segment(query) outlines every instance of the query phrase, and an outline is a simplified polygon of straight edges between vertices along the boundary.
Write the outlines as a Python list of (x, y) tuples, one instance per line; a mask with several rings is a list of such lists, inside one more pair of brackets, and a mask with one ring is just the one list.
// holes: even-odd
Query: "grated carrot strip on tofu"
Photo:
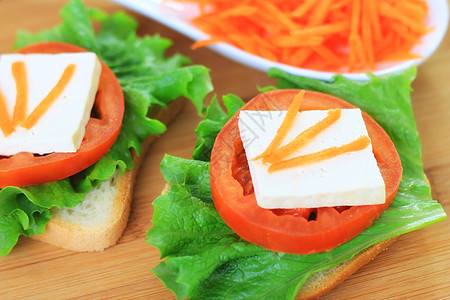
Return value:
[(0, 89), (0, 129), (5, 137), (9, 136), (14, 130), (10, 116), (7, 107), (5, 97), (1, 91)]
[[(309, 69), (334, 72), (362, 72), (373, 71), (378, 63), (395, 60), (406, 60), (418, 57), (412, 51), (414, 45), (419, 44), (422, 36), (433, 29), (427, 27), (425, 22), (428, 12), (427, 2), (423, 0), (405, 0), (401, 1), (385, 0), (276, 0), (174, 0), (181, 2), (193, 2), (199, 6), (201, 14), (191, 20), (194, 26), (211, 36), (204, 41), (198, 41), (193, 44), (193, 49), (210, 45), (219, 42), (229, 43), (245, 51), (269, 60)], [(340, 59), (330, 64), (330, 55), (323, 56), (325, 52)], [(262, 40), (272, 44), (273, 48), (263, 44)], [(386, 48), (386, 38), (390, 42)]]
[(289, 107), (285, 117), (275, 136), (269, 145), (263, 153), (252, 159), (255, 160), (260, 159), (266, 156), (271, 154), (276, 148), (280, 146), (281, 143), (289, 131), (292, 126), (299, 111), (301, 102), (305, 93), (302, 89), (294, 98), (292, 102)]
[(337, 147), (331, 147), (317, 152), (296, 157), (291, 159), (285, 160), (272, 164), (268, 169), (269, 172), (272, 172), (288, 168), (295, 167), (327, 159), (332, 158), (345, 153), (363, 150), (370, 145), (370, 139), (366, 136), (362, 136), (357, 139), (347, 144)]
[(21, 61), (17, 61), (12, 64), (11, 68), (12, 74), (16, 84), (16, 100), (13, 113), (12, 122), (12, 126), (15, 127), (19, 124), (25, 119), (28, 102), (28, 87), (25, 63)]
[(43, 99), (20, 125), (25, 128), (28, 129), (32, 128), (45, 113), (61, 94), (71, 79), (74, 73), (76, 68), (76, 64), (69, 64), (65, 69), (61, 77), (53, 88), (45, 98)]
[(288, 144), (273, 151), (268, 155), (263, 158), (263, 162), (273, 164), (280, 161), (293, 153), (311, 141), (315, 137), (337, 121), (341, 115), (341, 111), (338, 107), (338, 109), (329, 110), (326, 117), (304, 131), (299, 134), (290, 142)]

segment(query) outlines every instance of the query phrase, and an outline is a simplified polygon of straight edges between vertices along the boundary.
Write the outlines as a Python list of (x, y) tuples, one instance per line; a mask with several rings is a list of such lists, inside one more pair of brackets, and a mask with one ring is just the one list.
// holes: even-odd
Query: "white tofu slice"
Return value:
[(16, 97), (16, 84), (12, 74), (11, 67), (14, 62), (21, 61), (25, 63), (28, 89), (28, 105), (26, 115), (28, 116), (33, 110), (47, 95), (57, 83), (66, 67), (70, 64), (76, 64), (75, 72), (60, 96), (38, 121), (34, 127), (26, 129), (18, 125), (12, 134), (6, 137), (0, 129), (0, 155), (8, 156), (21, 152), (30, 152), (38, 154), (45, 154), (55, 152), (76, 152), (80, 146), (85, 133), (85, 127), (89, 119), (98, 87), (101, 70), (101, 65), (95, 53), (86, 52), (87, 53), (37, 54), (6, 54), (0, 56), (0, 89), (5, 98), (10, 117), (12, 118)]
[[(263, 164), (261, 159), (252, 160), (264, 151), (273, 139), (285, 116), (287, 111), (241, 111), (239, 118), (239, 129), (246, 153), (254, 188), (256, 199), (259, 206), (267, 209), (284, 208), (304, 208), (380, 204), (385, 202), (385, 185), (373, 154), (371, 145), (360, 151), (350, 152), (317, 162), (268, 173), (269, 164)], [(341, 118), (322, 132), (309, 143), (292, 154), (288, 158), (316, 152), (334, 146), (339, 146), (354, 141), (362, 135), (369, 136), (359, 109), (341, 109)], [(283, 146), (294, 139), (298, 134), (327, 116), (327, 111), (305, 111), (298, 114), (291, 129), (282, 143)]]

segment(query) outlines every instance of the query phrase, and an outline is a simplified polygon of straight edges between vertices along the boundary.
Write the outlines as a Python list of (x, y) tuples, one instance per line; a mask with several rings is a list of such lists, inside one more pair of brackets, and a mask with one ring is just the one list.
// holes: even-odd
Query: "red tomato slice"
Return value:
[[(117, 138), (121, 127), (124, 111), (124, 97), (119, 83), (113, 72), (102, 61), (102, 69), (99, 86), (95, 101), (92, 115), (86, 126), (85, 136), (79, 149), (74, 153), (53, 153), (45, 155), (37, 155), (27, 152), (20, 153), (6, 157), (0, 157), (0, 188), (8, 186), (21, 186), (46, 183), (63, 179), (82, 171), (97, 161), (107, 153)], [(55, 42), (36, 44), (20, 49), (18, 53), (53, 53), (86, 52), (86, 50), (73, 45)]]
[[(238, 112), (227, 123), (217, 137), (211, 156), (210, 174), (212, 195), (214, 203), (221, 217), (239, 236), (248, 241), (273, 251), (297, 254), (309, 254), (324, 251), (328, 251), (351, 239), (373, 223), (376, 218), (391, 204), (398, 189), (402, 173), (401, 161), (393, 144), (386, 132), (367, 114), (363, 112), (363, 117), (371, 140), (377, 162), (384, 180), (386, 189), (386, 204), (345, 207), (329, 207), (309, 209), (264, 209), (257, 205), (246, 158), (238, 128)], [(286, 110), (299, 90), (276, 90), (258, 95), (243, 107), (242, 110)], [(300, 110), (322, 110), (334, 108), (354, 108), (354, 106), (341, 99), (322, 93), (307, 91), (304, 96)]]

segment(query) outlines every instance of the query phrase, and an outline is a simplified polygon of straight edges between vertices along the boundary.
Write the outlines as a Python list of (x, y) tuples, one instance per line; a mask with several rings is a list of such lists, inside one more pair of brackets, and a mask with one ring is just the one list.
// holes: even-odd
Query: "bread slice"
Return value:
[(335, 287), (353, 274), (376, 257), (380, 253), (388, 248), (396, 239), (395, 237), (376, 244), (360, 252), (351, 259), (340, 264), (328, 270), (316, 273), (310, 276), (306, 281), (300, 290), (296, 298), (297, 300), (315, 299), (329, 291)]
[[(376, 257), (379, 254), (388, 248), (398, 237), (394, 237), (392, 238), (378, 243), (360, 252), (351, 259), (340, 264), (331, 269), (314, 274), (309, 278), (306, 281), (299, 292), (296, 299), (300, 300), (313, 299), (317, 298), (335, 287), (353, 274)], [(429, 180), (424, 173), (424, 177), (428, 184), (430, 184)]]
[[(351, 259), (340, 264), (331, 269), (314, 274), (308, 278), (300, 290), (296, 299), (300, 300), (315, 299), (329, 291), (335, 287), (353, 274), (376, 257), (380, 253), (388, 248), (398, 237), (394, 237), (392, 238), (378, 243), (360, 252)], [(424, 174), (426, 180), (429, 185), (430, 183), (426, 175)]]
[[(88, 192), (83, 202), (74, 208), (51, 209), (53, 217), (48, 223), (44, 234), (32, 236), (32, 238), (38, 240), (67, 249), (80, 252), (91, 251), (101, 251), (117, 243), (123, 232), (127, 224), (130, 212), (135, 179), (142, 161), (150, 145), (156, 138), (156, 136), (149, 136), (144, 142), (141, 156), (134, 155), (135, 168), (121, 175), (120, 171), (116, 171), (115, 175), (92, 190)], [(165, 125), (169, 124), (180, 111), (184, 105), (185, 100), (174, 100), (164, 109), (158, 107), (149, 112), (149, 116), (153, 118), (162, 121)]]

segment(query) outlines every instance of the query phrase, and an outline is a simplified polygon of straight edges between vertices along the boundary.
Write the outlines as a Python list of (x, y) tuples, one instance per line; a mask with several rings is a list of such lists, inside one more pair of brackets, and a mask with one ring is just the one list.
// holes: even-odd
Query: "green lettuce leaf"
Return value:
[[(191, 100), (200, 114), (203, 110), (203, 99), (212, 89), (208, 68), (201, 66), (183, 66), (191, 61), (186, 57), (178, 54), (166, 58), (166, 51), (172, 45), (171, 41), (157, 35), (140, 37), (136, 35), (137, 22), (122, 11), (109, 15), (98, 9), (86, 9), (80, 0), (73, 0), (61, 9), (62, 23), (55, 27), (36, 34), (22, 31), (17, 36), (15, 47), (20, 48), (33, 43), (45, 41), (58, 41), (71, 43), (95, 52), (115, 73), (121, 85), (125, 100), (125, 112), (121, 131), (117, 140), (108, 153), (95, 164), (71, 178), (43, 185), (31, 186), (21, 188), (9, 187), (0, 190), (0, 255), (7, 255), (16, 243), (19, 236), (43, 233), (47, 223), (51, 218), (50, 207), (72, 207), (78, 205), (83, 199), (85, 193), (102, 181), (110, 178), (118, 168), (123, 172), (133, 168), (132, 151), (140, 155), (142, 151), (141, 145), (148, 135), (159, 135), (167, 129), (164, 124), (147, 116), (150, 110), (165, 106), (171, 101), (180, 97), (185, 97)], [(93, 21), (99, 22), (101, 28), (99, 32), (94, 32)]]
[(201, 148), (200, 155), (191, 160), (166, 156), (161, 165), (162, 174), (171, 186), (171, 190), (154, 201), (153, 227), (148, 231), (147, 241), (158, 248), (165, 259), (152, 272), (179, 298), (202, 299), (294, 299), (299, 290), (308, 277), (317, 272), (329, 269), (351, 258), (365, 248), (387, 239), (443, 220), (447, 217), (440, 204), (431, 199), (430, 189), (424, 179), (421, 157), (421, 146), (412, 112), (410, 98), (410, 83), (414, 79), (416, 70), (410, 69), (401, 73), (379, 78), (374, 77), (368, 82), (353, 82), (338, 75), (333, 82), (329, 83), (291, 75), (273, 68), (268, 75), (279, 79), (278, 88), (297, 88), (321, 91), (340, 97), (360, 107), (375, 118), (390, 135), (400, 154), (404, 171), (399, 190), (391, 206), (368, 228), (356, 237), (330, 251), (307, 255), (295, 255), (272, 252), (242, 240), (223, 222), (211, 202), (209, 191), (205, 186), (209, 178), (207, 158), (220, 127), (239, 106), (232, 107), (227, 115), (215, 102), (208, 110), (210, 115), (196, 128), (199, 139), (195, 153)]
[(198, 136), (198, 140), (192, 157), (197, 160), (208, 161), (210, 160), (211, 151), (216, 137), (217, 135), (225, 124), (244, 104), (244, 102), (238, 97), (234, 95), (228, 95), (223, 97), (223, 102), (228, 112), (229, 113), (224, 112), (217, 101), (216, 97), (213, 98), (210, 104), (207, 108), (205, 116), (205, 119), (200, 122), (195, 132)]

